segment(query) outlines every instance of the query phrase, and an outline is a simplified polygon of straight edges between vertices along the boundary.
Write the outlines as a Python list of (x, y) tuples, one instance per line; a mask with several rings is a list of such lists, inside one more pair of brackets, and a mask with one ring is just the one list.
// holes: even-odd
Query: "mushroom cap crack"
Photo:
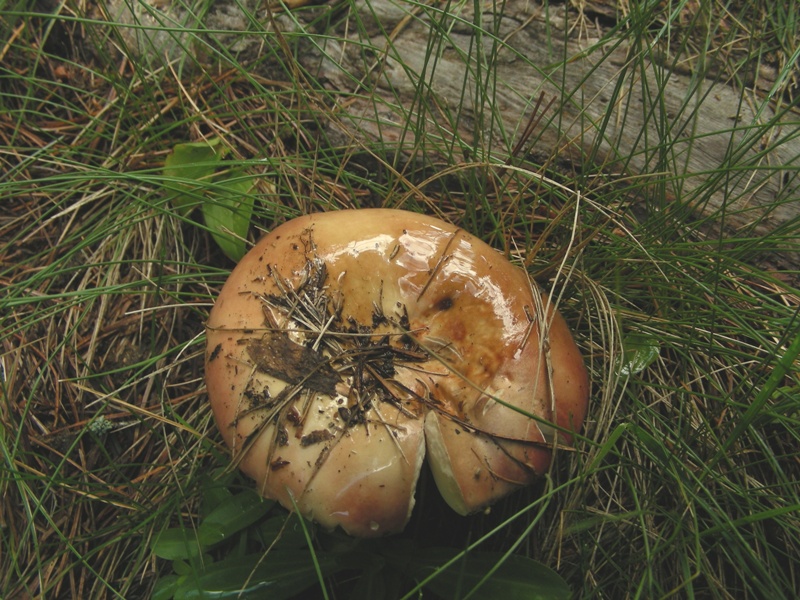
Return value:
[(256, 481), (259, 491), (329, 528), (338, 526), (357, 536), (377, 536), (401, 530), (412, 513), (416, 483), (425, 456), (444, 499), (458, 512), (467, 515), (528, 484), (548, 468), (555, 443), (571, 443), (571, 433), (582, 426), (588, 399), (588, 380), (583, 361), (563, 319), (523, 272), (476, 237), (437, 219), (397, 210), (368, 209), (310, 215), (285, 223), (260, 240), (232, 272), (208, 318), (206, 380), (214, 416), (239, 468)]

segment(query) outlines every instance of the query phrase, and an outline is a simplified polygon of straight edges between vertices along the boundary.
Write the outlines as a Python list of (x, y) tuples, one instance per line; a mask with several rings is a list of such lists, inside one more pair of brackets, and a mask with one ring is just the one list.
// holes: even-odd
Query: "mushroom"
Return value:
[(286, 222), (261, 239), (233, 270), (211, 311), (207, 325), (206, 381), (213, 413), (236, 466), (256, 481), (258, 492), (330, 529), (340, 526), (353, 536), (374, 537), (403, 530), (413, 508), (415, 488), (425, 455), (441, 494), (453, 509), (463, 515), (483, 509), (505, 495), (528, 484), (548, 468), (555, 445), (569, 443), (584, 421), (588, 399), (588, 380), (582, 357), (562, 317), (523, 271), (485, 243), (457, 227), (431, 217), (393, 209), (360, 209), (308, 215)]

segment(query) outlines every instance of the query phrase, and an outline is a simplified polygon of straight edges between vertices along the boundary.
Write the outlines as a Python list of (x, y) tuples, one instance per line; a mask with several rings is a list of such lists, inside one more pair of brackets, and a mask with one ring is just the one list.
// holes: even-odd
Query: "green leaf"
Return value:
[(168, 196), (177, 212), (183, 216), (188, 215), (195, 206), (203, 203), (203, 196), (198, 194), (200, 187), (197, 182), (210, 181), (220, 163), (224, 153), (224, 148), (220, 147), (221, 138), (213, 138), (207, 141), (177, 144), (166, 158), (164, 170), (165, 177), (174, 180), (165, 185), (168, 190)]
[[(185, 578), (175, 593), (175, 600), (253, 598), (269, 598), (269, 600), (282, 600), (292, 598), (303, 591), (319, 584), (314, 565), (307, 549), (275, 553), (271, 551), (266, 557), (261, 554), (229, 558), (209, 566), (205, 571)], [(338, 570), (335, 560), (331, 555), (317, 555), (323, 573), (326, 577)]]
[(660, 347), (658, 343), (652, 336), (648, 336), (641, 334), (629, 334), (623, 338), (623, 353), (622, 360), (618, 368), (618, 374), (624, 376), (628, 376), (642, 371), (655, 361), (658, 356), (660, 351)]
[(259, 527), (259, 531), (266, 546), (276, 550), (303, 548), (307, 546), (307, 542), (299, 520), (294, 514), (288, 514), (282, 513), (264, 521)]
[(244, 255), (246, 251), (246, 237), (249, 227), (253, 209), (254, 198), (250, 193), (253, 187), (253, 181), (239, 172), (233, 172), (230, 177), (219, 181), (215, 187), (208, 201), (204, 203), (202, 209), (205, 221), (213, 237), (222, 250), (231, 260), (238, 262)]
[(255, 491), (247, 490), (234, 496), (211, 512), (201, 523), (198, 529), (198, 539), (203, 547), (207, 548), (229, 538), (234, 534), (251, 525), (264, 516), (273, 507), (274, 502), (261, 498)]
[(191, 573), (193, 568), (191, 563), (185, 560), (174, 560), (172, 564), (173, 572), (177, 575), (185, 575)]
[(432, 548), (419, 551), (416, 557), (411, 560), (410, 565), (413, 575), (420, 580), (436, 575), (425, 583), (425, 588), (444, 598), (469, 598), (473, 600), (568, 600), (572, 595), (566, 583), (557, 573), (540, 563), (526, 557), (515, 555), (504, 557), (503, 553), (471, 551), (445, 569), (441, 567), (459, 554), (459, 550), (448, 548)]
[(202, 515), (206, 516), (223, 504), (228, 502), (233, 498), (233, 494), (229, 489), (226, 481), (218, 479), (212, 474), (202, 475), (200, 481), (201, 485), (202, 505)]
[(170, 528), (163, 531), (155, 538), (151, 544), (151, 549), (154, 554), (160, 558), (169, 560), (188, 559), (200, 555), (201, 548), (193, 531), (182, 528)]
[(174, 597), (174, 595), (178, 588), (180, 578), (175, 575), (168, 575), (159, 578), (150, 596), (151, 600), (169, 600)]

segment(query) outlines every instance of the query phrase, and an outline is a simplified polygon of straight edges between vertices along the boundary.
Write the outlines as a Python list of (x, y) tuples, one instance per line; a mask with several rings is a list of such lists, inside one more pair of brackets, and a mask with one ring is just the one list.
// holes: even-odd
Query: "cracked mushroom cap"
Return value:
[(399, 210), (363, 209), (308, 215), (285, 223), (260, 240), (233, 270), (212, 310), (207, 325), (206, 381), (215, 419), (238, 467), (257, 482), (258, 491), (330, 529), (339, 526), (351, 535), (371, 537), (400, 531), (409, 519), (420, 469), (426, 455), (439, 490), (450, 506), (461, 514), (474, 513), (533, 480), (548, 468), (556, 439), (567, 444), (582, 425), (588, 405), (588, 380), (582, 358), (565, 323), (525, 273), (479, 239), (454, 226), (434, 218)]

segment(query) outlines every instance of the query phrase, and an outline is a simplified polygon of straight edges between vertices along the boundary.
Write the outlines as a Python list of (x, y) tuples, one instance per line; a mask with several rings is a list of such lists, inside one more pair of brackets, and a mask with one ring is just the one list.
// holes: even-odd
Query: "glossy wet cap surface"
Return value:
[(462, 515), (477, 511), (533, 480), (549, 466), (555, 434), (551, 421), (568, 430), (579, 430), (586, 412), (588, 383), (583, 361), (564, 322), (521, 270), (476, 237), (438, 219), (398, 210), (366, 209), (310, 215), (293, 220), (267, 234), (232, 271), (208, 320), (206, 380), (216, 422), (240, 469), (256, 481), (259, 491), (329, 528), (340, 526), (351, 535), (376, 536), (401, 531), (411, 513), (417, 479), (426, 454), (438, 486), (447, 502)]

